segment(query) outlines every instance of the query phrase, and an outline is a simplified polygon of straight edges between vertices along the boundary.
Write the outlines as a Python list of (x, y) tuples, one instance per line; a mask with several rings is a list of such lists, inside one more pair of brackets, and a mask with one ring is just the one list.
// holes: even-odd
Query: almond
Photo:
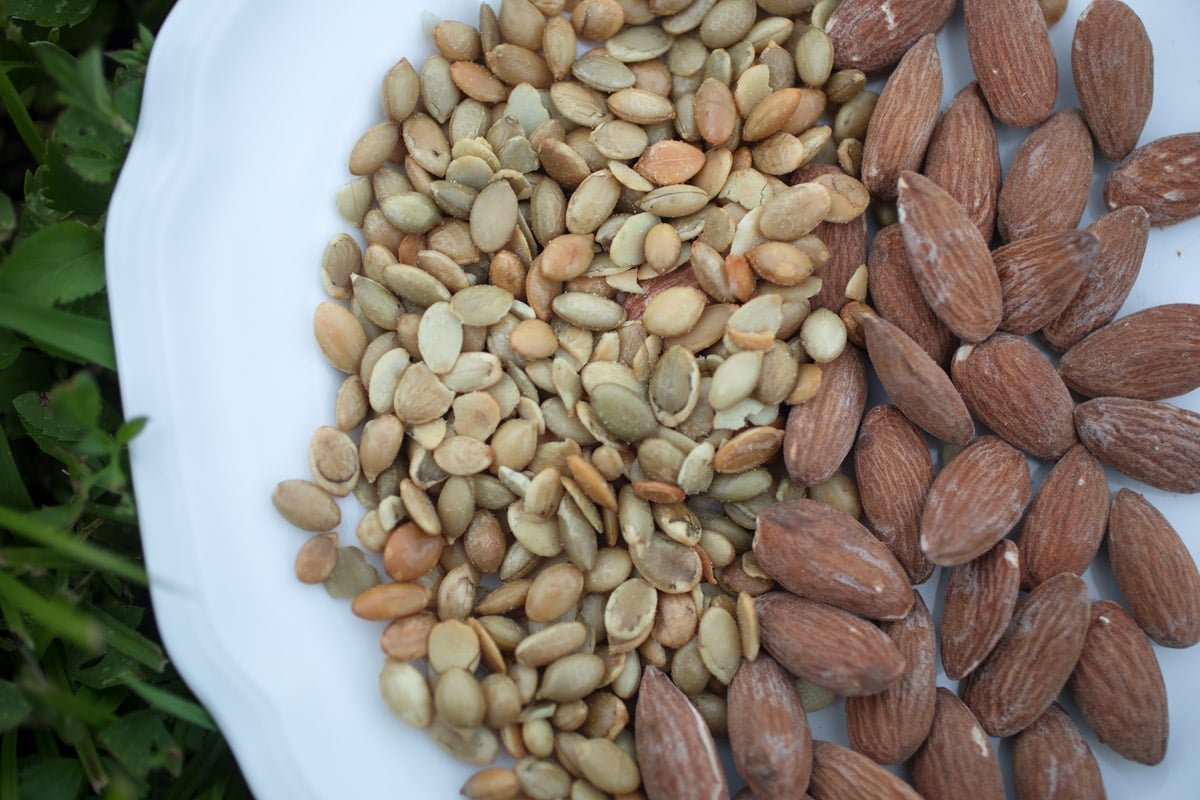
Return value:
[(921, 800), (921, 796), (902, 780), (866, 757), (846, 748), (825, 741), (813, 741), (813, 768), (810, 786), (813, 797), (819, 800)]
[(1067, 685), (1083, 716), (1101, 741), (1125, 758), (1147, 765), (1159, 764), (1165, 756), (1168, 736), (1168, 713), (1166, 692), (1158, 662), (1149, 640), (1131, 616), (1117, 603), (1106, 599), (1091, 604), (1091, 621), (1083, 649)]
[(875, 0), (844, 0), (829, 18), (824, 29), (834, 44), (834, 64), (837, 69), (857, 69), (867, 72), (876, 72), (892, 66), (924, 35), (938, 32), (944, 25), (955, 8), (955, 0), (893, 0), (888, 4), (882, 4)]
[(899, 183), (898, 214), (912, 270), (923, 295), (936, 315), (960, 338), (973, 342), (983, 340), (998, 328), (1002, 315), (1001, 287), (986, 244), (964, 209), (950, 194), (927, 178), (907, 171), (902, 174)]
[(804, 599), (786, 592), (770, 592), (755, 598), (755, 604), (759, 619), (761, 641), (768, 653), (793, 674), (841, 695), (853, 696), (879, 693), (900, 678), (905, 668), (904, 658), (889, 638), (871, 623), (834, 607)]
[(900, 225), (891, 225), (877, 232), (872, 245), (868, 262), (869, 290), (877, 313), (909, 335), (939, 366), (947, 367), (958, 340), (925, 301), (911, 268)]
[(1108, 520), (1108, 552), (1114, 576), (1133, 616), (1147, 634), (1160, 645), (1176, 648), (1190, 647), (1200, 642), (1200, 572), (1186, 545), (1165, 517), (1140, 494), (1122, 488), (1113, 499)]
[(945, 672), (950, 679), (959, 680), (970, 673), (987, 657), (1004, 633), (1011, 619), (1019, 593), (1020, 567), (1017, 547), (1011, 540), (1002, 539), (994, 548), (978, 558), (953, 568), (946, 585), (941, 622), (941, 656)]
[[(818, 238), (827, 248), (829, 255), (827, 264), (818, 271), (822, 284), (820, 292), (811, 299), (812, 308), (827, 308), (838, 312), (846, 300), (846, 287), (854, 272), (866, 261), (868, 229), (866, 213), (846, 223), (823, 222), (812, 231), (812, 235)], [(823, 175), (841, 174), (842, 170), (831, 165), (807, 164), (794, 172), (789, 181), (793, 185), (810, 182)]]
[(1120, 0), (1095, 0), (1078, 17), (1072, 47), (1072, 74), (1083, 113), (1101, 151), (1110, 160), (1119, 161), (1134, 149), (1150, 113), (1154, 91), (1154, 60), (1151, 42), (1140, 17)]
[(1099, 240), (1099, 249), (1080, 289), (1059, 317), (1043, 328), (1042, 335), (1050, 346), (1057, 350), (1065, 350), (1113, 318), (1125, 301), (1139, 273), (1148, 239), (1150, 217), (1145, 210), (1136, 205), (1105, 214), (1086, 229)]
[(1003, 239), (1011, 242), (1042, 234), (1074, 229), (1078, 226), (1089, 197), (1093, 172), (1093, 144), (1084, 120), (1078, 111), (1068, 110), (1056, 114), (1032, 132), (1020, 146), (1007, 172), (998, 198), (998, 230)]
[(797, 499), (776, 504), (759, 513), (753, 544), (754, 553), (763, 569), (782, 586), (795, 594), (876, 619), (901, 619), (910, 612), (913, 596), (906, 574), (888, 549), (849, 514), (824, 503), (808, 499)]
[(912, 777), (915, 788), (927, 800), (953, 800), (960, 797), (966, 787), (970, 787), (970, 796), (979, 800), (1005, 800), (1004, 783), (997, 753), (970, 709), (945, 687), (936, 690), (936, 710), (928, 739), (912, 761)]
[(905, 659), (905, 669), (899, 680), (880, 693), (868, 696), (847, 698), (845, 704), (848, 734), (851, 747), (879, 764), (897, 764), (907, 760), (925, 740), (933, 721), (937, 673), (935, 652), (936, 638), (932, 617), (920, 596), (913, 592), (915, 599), (911, 612), (904, 619), (884, 624), (882, 628)]
[(792, 679), (781, 666), (768, 656), (760, 654), (755, 660), (743, 660), (727, 690), (728, 736), (735, 766), (755, 794), (764, 798), (799, 798), (808, 786), (812, 765), (812, 742), (806, 714)]
[(1148, 400), (1159, 400), (1187, 393), (1200, 386), (1200, 305), (1179, 303), (1153, 307), (1132, 314), (1095, 331), (1064, 354), (1058, 368), (1063, 379), (1072, 390), (1089, 397), (1114, 396)]
[(990, 242), (994, 236), (998, 194), (1001, 186), (1001, 165), (995, 129), (991, 116), (980, 92), (978, 84), (973, 82), (958, 92), (941, 117), (930, 139), (923, 174), (939, 185), (958, 201), (980, 232), (985, 242)]
[(1004, 309), (1001, 329), (1014, 334), (1025, 335), (1035, 332), (1055, 320), (1078, 294), (1099, 252), (1099, 241), (1093, 234), (1080, 231), (1067, 231), (1034, 236), (997, 248), (992, 255), (1002, 288)]
[(1023, 338), (1005, 333), (997, 333), (981, 344), (962, 346), (953, 360), (952, 371), (954, 383), (971, 413), (1007, 442), (1039, 458), (1056, 459), (1077, 442), (1073, 418), (1074, 401), (1054, 367), (1039, 350)]
[(647, 800), (673, 800), (684, 797), (708, 800), (728, 800), (729, 792), (721, 761), (708, 726), (695, 707), (664, 673), (649, 664), (643, 673), (639, 687), (636, 710), (637, 731), (636, 754)]
[(1058, 91), (1057, 64), (1044, 17), (1036, 0), (964, 0), (967, 43), (974, 71), (993, 114), (1001, 123), (1019, 128), (1030, 127), (1045, 121), (1053, 111)]
[(1158, 139), (1132, 152), (1111, 172), (1106, 182), (1104, 192), (1105, 203), (1110, 210), (1133, 205), (1141, 206), (1149, 213), (1151, 226), (1164, 226), (1174, 224), (1200, 215), (1200, 170), (1196, 167), (1200, 159), (1200, 133), (1188, 133)]
[(920, 517), (934, 473), (928, 447), (919, 430), (895, 406), (876, 406), (864, 417), (855, 448), (855, 470), (861, 502), (874, 534), (885, 544), (906, 571), (912, 583), (919, 584), (928, 579), (935, 568), (921, 550), (919, 544)]
[(974, 434), (974, 423), (961, 396), (946, 372), (933, 361), (917, 343), (897, 327), (874, 314), (864, 317), (864, 327), (867, 350), (882, 385), (896, 405), (911, 421), (940, 440), (959, 445), (968, 443)]
[(1082, 650), (1090, 619), (1086, 583), (1074, 574), (1060, 574), (1042, 584), (1026, 597), (1017, 609), (1007, 630), (990, 655), (960, 686), (962, 697), (991, 736), (1009, 736), (1021, 730), (1038, 718), (1054, 700), (1069, 678)]
[(1099, 767), (1089, 746), (1067, 713), (1056, 702), (1040, 717), (1016, 736), (1013, 747), (1013, 773), (1017, 800), (1105, 800), (1106, 796)]
[(1165, 404), (1141, 400), (1109, 397), (1091, 400), (1076, 407), (1075, 420), (1080, 439), (1088, 449), (1102, 461), (1120, 471), (1155, 488), (1186, 493), (1200, 492), (1200, 414)]
[(1108, 483), (1102, 465), (1082, 444), (1076, 444), (1062, 457), (1049, 473), (1033, 501), (1016, 541), (1020, 554), (1022, 587), (1031, 589), (1053, 576), (1065, 572), (1082, 575), (1094, 559), (1102, 541), (1107, 523)]
[(970, 561), (990, 549), (1016, 524), (1029, 501), (1032, 489), (1028, 466), (1023, 455), (994, 436), (985, 436), (976, 440), (951, 461), (936, 478), (927, 497), (921, 520), (921, 547), (934, 563), (952, 566)]
[(856, 348), (848, 346), (836, 360), (822, 366), (821, 382), (816, 395), (806, 402), (792, 407), (789, 413), (783, 448), (788, 471), (793, 480), (801, 486), (809, 486), (824, 482), (831, 477), (851, 450), (865, 405), (868, 385), (864, 358)]
[(679, 286), (697, 288), (701, 288), (691, 265), (679, 268), (660, 276), (655, 277), (641, 284), (642, 293), (638, 294), (629, 293), (624, 296), (622, 304), (626, 314), (626, 319), (630, 321), (640, 320), (644, 314), (646, 307), (653, 298), (665, 290)]
[(862, 181), (873, 195), (885, 199), (895, 199), (897, 179), (902, 171), (914, 171), (920, 168), (939, 113), (943, 84), (942, 69), (934, 34), (930, 33), (922, 37), (903, 57), (888, 79), (871, 118), (869, 133), (864, 143), (861, 167)]

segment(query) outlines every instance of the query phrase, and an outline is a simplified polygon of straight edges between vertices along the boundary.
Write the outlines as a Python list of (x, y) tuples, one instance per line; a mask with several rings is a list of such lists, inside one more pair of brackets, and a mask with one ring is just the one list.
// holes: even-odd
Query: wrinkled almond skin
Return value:
[(1040, 717), (1016, 736), (1013, 747), (1013, 773), (1017, 800), (1105, 800), (1106, 796), (1099, 767), (1087, 742), (1067, 713), (1056, 702)]
[(911, 764), (913, 785), (925, 800), (954, 800), (961, 797), (965, 787), (970, 787), (970, 796), (979, 800), (1005, 800), (1004, 782), (997, 753), (972, 713), (952, 692), (943, 687), (936, 690), (936, 710), (928, 737)]
[(990, 735), (1003, 737), (1017, 733), (1038, 718), (1050, 705), (1066, 683), (1082, 651), (1090, 620), (1086, 583), (1074, 574), (1061, 574), (1039, 585), (1018, 607), (1006, 632), (987, 659), (960, 686), (960, 694)]
[[(845, 293), (847, 283), (857, 268), (866, 261), (868, 241), (867, 215), (863, 214), (849, 222), (843, 223), (823, 222), (811, 232), (828, 248), (829, 261), (819, 272), (822, 282), (821, 291), (810, 300), (811, 308), (829, 308), (837, 313), (847, 300)], [(789, 182), (793, 185), (812, 181), (821, 175), (842, 173), (839, 168), (829, 165), (811, 163), (802, 166), (790, 177)]]
[(1200, 572), (1185, 543), (1166, 518), (1140, 494), (1122, 488), (1114, 497), (1108, 520), (1108, 552), (1114, 576), (1132, 614), (1148, 636), (1161, 645), (1176, 648), (1190, 647), (1200, 642)]
[(1116, 314), (1127, 298), (1140, 271), (1149, 233), (1149, 215), (1141, 207), (1131, 206), (1103, 215), (1085, 230), (1097, 238), (1099, 247), (1091, 268), (1077, 293), (1058, 317), (1042, 329), (1042, 337), (1055, 350), (1066, 350), (1093, 331), (1109, 322)]
[(1095, 331), (1064, 354), (1058, 365), (1059, 374), (1072, 390), (1089, 397), (1115, 396), (1146, 400), (1160, 400), (1187, 393), (1200, 386), (1200, 305), (1177, 303), (1148, 308), (1117, 320)]
[(1004, 124), (1020, 128), (1035, 126), (1048, 118), (1053, 111), (1058, 91), (1057, 64), (1043, 14), (1035, 0), (964, 0), (967, 40), (970, 57), (982, 91), (994, 116)]
[(754, 553), (763, 569), (782, 586), (797, 595), (879, 620), (902, 619), (912, 609), (913, 597), (906, 573), (887, 548), (849, 514), (824, 503), (807, 499), (797, 499), (776, 504), (759, 513), (753, 544)]
[(1078, 293), (1094, 263), (1099, 251), (1099, 240), (1089, 232), (1065, 231), (1034, 236), (1000, 247), (991, 254), (1001, 282), (1004, 304), (1003, 318), (1000, 326), (1002, 330), (1019, 335), (1030, 334), (1053, 322), (1067, 307)]
[(946, 372), (926, 354), (916, 342), (894, 325), (875, 315), (868, 315), (863, 319), (867, 349), (881, 383), (897, 407), (914, 423), (939, 440), (959, 445), (968, 443), (974, 435), (974, 424), (962, 397)]
[(1089, 197), (1094, 163), (1092, 140), (1081, 114), (1073, 109), (1056, 114), (1031, 133), (1020, 146), (1005, 177), (998, 199), (998, 230), (1003, 239), (1012, 242), (1040, 234), (1071, 230), (1078, 226)]
[(888, 548), (905, 570), (913, 584), (923, 583), (933, 572), (934, 566), (919, 548), (920, 519), (926, 496), (934, 476), (933, 466), (927, 445), (919, 430), (895, 406), (876, 406), (864, 417), (855, 448), (855, 471), (861, 501), (872, 531)]
[(825, 30), (833, 42), (835, 69), (859, 69), (865, 72), (877, 72), (893, 65), (923, 36), (937, 32), (944, 26), (955, 6), (955, 0), (894, 0), (886, 5), (874, 0), (845, 0), (837, 8), (827, 22)]
[(1077, 442), (1072, 414), (1074, 402), (1066, 386), (1046, 357), (1024, 338), (1005, 333), (997, 333), (981, 344), (961, 347), (952, 363), (953, 380), (968, 408), (977, 419), (1015, 447), (1039, 458), (1057, 459)]
[(821, 383), (816, 395), (805, 403), (792, 407), (789, 413), (783, 447), (784, 457), (790, 476), (798, 485), (809, 486), (824, 482), (831, 477), (851, 450), (865, 405), (868, 386), (864, 356), (855, 347), (847, 347), (837, 359), (823, 366)]
[(714, 741), (707, 725), (691, 702), (671, 681), (669, 677), (653, 666), (647, 666), (643, 673), (638, 693), (636, 712), (637, 729), (636, 754), (647, 800), (673, 800), (684, 797), (693, 797), (705, 800), (729, 800), (729, 790)]
[(947, 582), (941, 619), (941, 656), (945, 672), (951, 680), (960, 680), (969, 674), (987, 657), (1006, 630), (1016, 605), (1020, 583), (1020, 567), (1017, 547), (1011, 540), (1003, 539), (988, 552), (976, 559), (953, 569)]
[(1104, 194), (1106, 206), (1111, 210), (1128, 206), (1141, 206), (1149, 213), (1151, 226), (1172, 225), (1200, 215), (1200, 171), (1195, 165), (1200, 159), (1200, 132), (1175, 135), (1155, 140), (1131, 153), (1110, 173), (1105, 185)]
[(1119, 161), (1134, 149), (1150, 113), (1154, 91), (1154, 60), (1151, 42), (1140, 17), (1121, 0), (1094, 0), (1078, 17), (1071, 50), (1073, 78), (1083, 113), (1100, 150), (1110, 160)]
[(956, 199), (979, 230), (985, 242), (990, 242), (994, 236), (998, 194), (1000, 189), (1002, 173), (997, 138), (990, 113), (982, 97), (977, 83), (972, 83), (959, 91), (938, 122), (929, 143), (923, 174), (935, 182)]
[(909, 259), (900, 225), (893, 224), (879, 231), (873, 240), (868, 262), (869, 291), (876, 313), (905, 332), (939, 365), (947, 369), (958, 339), (937, 316), (925, 301), (909, 263)]
[(834, 607), (810, 601), (785, 592), (770, 592), (755, 598), (762, 643), (767, 652), (791, 673), (845, 696), (869, 695), (882, 691), (901, 677), (905, 665), (903, 656), (887, 636), (871, 623)]
[(1101, 464), (1083, 445), (1077, 444), (1067, 451), (1046, 477), (1031, 505), (1016, 541), (1020, 554), (1022, 587), (1029, 590), (1057, 574), (1068, 571), (1081, 576), (1092, 562), (1102, 542), (1107, 523), (1108, 491), (1107, 477)]
[(742, 660), (728, 689), (728, 733), (735, 766), (757, 797), (766, 798), (793, 798), (802, 796), (809, 783), (812, 766), (812, 741), (806, 714), (792, 679), (782, 667), (768, 656), (760, 654), (754, 661)]
[(921, 796), (902, 780), (864, 756), (844, 747), (824, 741), (813, 741), (813, 769), (809, 791), (816, 800), (921, 800)]
[(897, 764), (907, 760), (925, 740), (933, 723), (937, 672), (936, 659), (936, 637), (933, 620), (923, 600), (914, 592), (915, 601), (909, 615), (901, 620), (884, 624), (882, 628), (905, 659), (905, 671), (899, 680), (879, 694), (847, 698), (845, 704), (849, 740), (852, 748), (881, 764)]
[(902, 171), (920, 169), (928, 143), (938, 118), (943, 84), (941, 64), (934, 35), (930, 33), (922, 37), (903, 57), (888, 79), (871, 118), (869, 135), (864, 144), (861, 167), (862, 180), (873, 195), (885, 199), (895, 199), (897, 179)]
[(1169, 728), (1166, 690), (1157, 659), (1149, 640), (1131, 616), (1118, 604), (1108, 599), (1092, 603), (1091, 622), (1082, 651), (1068, 684), (1068, 688), (1079, 707), (1081, 713), (1101, 741), (1125, 758), (1147, 765), (1158, 764), (1165, 758)]
[(972, 560), (988, 550), (1007, 534), (1020, 518), (1030, 499), (1032, 488), (1029, 469), (1024, 455), (994, 436), (985, 436), (976, 440), (951, 461), (936, 478), (927, 497), (921, 523), (921, 547), (934, 563), (953, 566)]
[(1098, 459), (1120, 471), (1155, 488), (1184, 493), (1200, 493), (1200, 414), (1165, 404), (1148, 401), (1109, 397), (1091, 400), (1076, 406), (1075, 420), (1080, 439)]
[(998, 328), (1003, 309), (1001, 286), (985, 242), (969, 216), (953, 197), (929, 179), (914, 173), (903, 173), (899, 182), (898, 213), (911, 268), (923, 295), (936, 315), (959, 337), (970, 342), (982, 341)]

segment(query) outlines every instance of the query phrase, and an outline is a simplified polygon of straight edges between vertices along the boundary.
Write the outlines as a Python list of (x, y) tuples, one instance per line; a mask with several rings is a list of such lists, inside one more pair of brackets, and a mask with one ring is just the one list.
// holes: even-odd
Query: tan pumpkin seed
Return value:
[(509, 240), (517, 223), (518, 209), (517, 199), (510, 184), (506, 181), (494, 181), (482, 190), (472, 208), (470, 220), (472, 241), (484, 252), (495, 252), (503, 248)]

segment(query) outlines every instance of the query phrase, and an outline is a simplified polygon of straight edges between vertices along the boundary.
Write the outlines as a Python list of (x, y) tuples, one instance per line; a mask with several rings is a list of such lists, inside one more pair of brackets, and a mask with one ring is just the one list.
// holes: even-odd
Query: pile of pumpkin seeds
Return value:
[[(781, 500), (809, 496), (861, 516), (856, 487), (845, 474), (812, 488), (793, 484), (779, 457), (787, 408), (815, 397), (826, 365), (856, 336), (852, 310), (866, 297), (866, 268), (827, 286), (830, 252), (814, 230), (859, 219), (869, 200), (858, 174), (862, 138), (876, 99), (856, 69), (831, 73), (832, 47), (821, 27), (837, 2), (801, 0), (501, 0), (498, 10), (482, 4), (477, 27), (446, 20), (433, 29), (435, 53), (418, 68), (403, 58), (382, 78), (382, 121), (365, 132), (349, 154), (352, 179), (336, 196), (338, 210), (358, 230), (330, 240), (319, 270), (330, 299), (315, 310), (314, 335), (327, 361), (346, 376), (335, 398), (333, 424), (316, 430), (310, 444), (311, 479), (280, 482), (272, 499), (284, 518), (314, 535), (298, 550), (296, 575), (344, 598), (362, 619), (383, 621), (381, 692), (392, 710), (462, 761), (487, 766), (506, 750), (516, 767), (484, 769), (463, 790), (468, 797), (507, 796), (507, 786), (534, 798), (622, 796), (639, 788), (629, 713), (644, 665), (659, 666), (692, 698), (716, 736), (725, 733), (724, 691), (743, 655), (753, 658), (760, 646), (752, 597), (773, 585), (749, 551), (757, 512)], [(357, 546), (339, 543), (339, 498), (353, 494), (366, 510), (356, 527)], [(810, 709), (830, 703), (829, 693), (802, 682), (801, 693)]]

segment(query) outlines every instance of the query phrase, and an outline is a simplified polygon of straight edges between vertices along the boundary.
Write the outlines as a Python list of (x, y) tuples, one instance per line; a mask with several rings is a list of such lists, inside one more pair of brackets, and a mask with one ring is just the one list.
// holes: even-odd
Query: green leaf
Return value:
[(134, 679), (127, 684), (130, 689), (148, 703), (151, 707), (189, 723), (205, 730), (216, 731), (216, 724), (208, 713), (200, 706), (194, 702), (147, 683)]
[(21, 723), (31, 710), (31, 706), (16, 685), (6, 680), (0, 679), (0, 732), (7, 732)]
[(0, 797), (18, 797), (19, 791), (19, 776), (17, 750), (18, 738), (18, 731), (15, 730), (4, 734), (0, 742)]
[(93, 375), (85, 371), (81, 371), (68, 380), (56, 385), (49, 395), (50, 405), (57, 418), (79, 427), (93, 429), (97, 426), (101, 410), (102, 402), (99, 388)]
[(29, 767), (22, 772), (20, 780), (20, 800), (75, 800), (83, 789), (85, 778), (80, 764), (76, 760), (63, 758), (47, 758), (33, 761)]
[(0, 291), (44, 305), (69, 302), (101, 291), (105, 285), (102, 233), (80, 222), (62, 222), (43, 229), (20, 242), (0, 265)]
[(96, 6), (96, 0), (9, 0), (6, 4), (11, 15), (18, 18), (33, 21), (44, 27), (57, 27), (76, 24), (87, 18)]
[(4, 370), (16, 361), (24, 345), (20, 339), (9, 331), (0, 330), (0, 370)]
[(7, 241), (12, 235), (16, 229), (17, 225), (17, 220), (15, 210), (11, 199), (7, 193), (0, 193), (0, 242)]
[(182, 767), (182, 752), (157, 713), (148, 709), (129, 714), (100, 732), (97, 738), (100, 744), (137, 777), (145, 777), (155, 769), (165, 769), (173, 775), (178, 775)]
[(33, 504), (17, 465), (7, 437), (0, 436), (0, 504), (8, 505), (21, 510), (32, 510)]
[(100, 320), (91, 319), (67, 312), (45, 308), (22, 298), (0, 294), (0, 326), (24, 334), (32, 339), (84, 361), (94, 363), (114, 371), (116, 367), (115, 350), (113, 346), (111, 324)]
[(133, 131), (132, 126), (116, 112), (108, 81), (104, 73), (101, 51), (93, 46), (77, 58), (51, 42), (32, 42), (31, 47), (47, 73), (58, 86), (66, 104), (90, 112), (100, 119), (105, 121), (124, 135), (131, 136)]
[(96, 182), (81, 175), (69, 161), (68, 149), (62, 142), (52, 141), (47, 144), (46, 201), (50, 209), (66, 214), (73, 213), (90, 218), (99, 218), (106, 209), (116, 181)]
[(138, 436), (145, 427), (148, 422), (148, 417), (138, 417), (131, 420), (124, 422), (118, 429), (114, 437), (115, 443), (119, 446), (125, 446)]
[(116, 554), (85, 541), (72, 532), (67, 532), (47, 525), (26, 514), (20, 513), (8, 508), (0, 507), (0, 528), (5, 528), (37, 544), (50, 547), (77, 560), (117, 575), (140, 585), (147, 585), (148, 581), (144, 568)]
[(43, 451), (50, 452), (59, 446), (79, 441), (86, 433), (85, 429), (71, 421), (60, 417), (45, 396), (36, 392), (29, 392), (18, 397), (12, 402), (25, 429)]

